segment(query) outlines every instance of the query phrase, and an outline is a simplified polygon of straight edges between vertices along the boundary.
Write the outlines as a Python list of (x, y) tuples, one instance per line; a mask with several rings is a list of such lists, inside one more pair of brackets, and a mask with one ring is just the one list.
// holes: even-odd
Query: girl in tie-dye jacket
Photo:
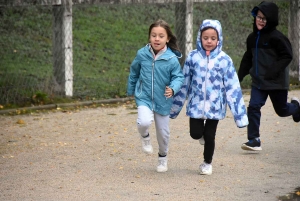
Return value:
[(181, 89), (174, 97), (170, 115), (170, 118), (176, 118), (182, 109), (187, 99), (186, 110), (186, 115), (190, 117), (189, 123), (190, 127), (190, 135), (193, 139), (198, 140), (204, 145), (204, 161), (200, 166), (200, 173), (208, 175), (212, 174), (212, 161), (215, 145), (215, 138), (218, 121), (226, 117), (227, 103), (233, 115), (237, 127), (241, 128), (248, 125), (248, 119), (240, 85), (232, 60), (226, 53), (222, 51), (223, 38), (221, 25), (219, 21), (215, 20), (204, 20), (198, 32), (196, 46), (198, 48), (190, 52), (185, 62), (183, 69), (185, 80)]

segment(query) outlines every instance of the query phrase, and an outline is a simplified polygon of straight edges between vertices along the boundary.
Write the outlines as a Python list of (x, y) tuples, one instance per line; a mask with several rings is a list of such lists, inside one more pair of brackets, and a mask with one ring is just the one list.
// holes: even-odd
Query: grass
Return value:
[[(175, 31), (175, 4), (131, 4), (127, 5), (115, 4), (103, 4), (99, 5), (73, 5), (73, 35), (68, 35), (73, 41), (74, 96), (72, 100), (88, 100), (126, 97), (126, 86), (130, 65), (135, 56), (137, 50), (145, 45), (148, 41), (148, 29), (150, 24), (159, 18), (166, 20), (171, 26), (172, 30)], [(30, 6), (28, 7), (0, 7), (0, 103), (6, 107), (25, 106), (32, 104), (41, 104), (57, 103), (62, 101), (61, 97), (54, 93), (52, 79), (53, 64), (52, 45), (52, 6)], [(194, 3), (194, 19), (193, 41), (195, 49), (195, 39), (199, 26), (203, 20), (208, 18), (219, 19), (223, 28), (224, 43), (223, 50), (231, 56), (237, 69), (245, 49), (245, 42), (247, 35), (251, 32), (253, 19), (250, 15), (250, 10), (259, 2), (208, 2), (206, 3)], [(277, 1), (280, 8), (280, 24), (284, 25), (277, 28), (287, 35), (287, 30), (289, 5), (289, 1)], [(250, 88), (250, 79), (248, 75), (241, 84), (243, 88)], [(42, 101), (35, 99), (42, 94)]]

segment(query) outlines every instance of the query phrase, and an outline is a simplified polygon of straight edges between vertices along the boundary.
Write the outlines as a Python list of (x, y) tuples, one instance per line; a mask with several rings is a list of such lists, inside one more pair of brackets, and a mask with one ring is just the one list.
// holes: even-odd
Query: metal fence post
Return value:
[(72, 41), (72, 0), (62, 0), (56, 3), (58, 4), (53, 5), (53, 72), (54, 90), (56, 93), (63, 94), (67, 96), (73, 96), (73, 64)]
[(186, 26), (186, 1), (188, 0), (183, 0), (183, 2), (181, 2), (175, 3), (175, 31), (178, 43), (180, 49), (182, 54), (182, 58), (180, 60), (180, 64), (183, 66), (184, 63), (186, 58), (185, 51), (186, 53), (186, 35), (187, 31)]
[(176, 3), (175, 10), (176, 21), (175, 25), (177, 40), (178, 38), (178, 44), (181, 50), (183, 56), (182, 57), (180, 61), (182, 67), (188, 54), (192, 49), (193, 48), (192, 44), (193, 40), (193, 0), (183, 0), (183, 3)]
[(289, 38), (291, 42), (293, 51), (293, 59), (291, 63), (290, 64), (290, 76), (294, 78), (297, 78), (299, 75), (299, 20), (298, 16), (299, 10), (299, 5), (298, 0), (290, 0), (289, 16), (288, 35)]
[(186, 43), (185, 56), (187, 56), (188, 55), (191, 50), (192, 52), (193, 46), (193, 0), (186, 0), (186, 28), (187, 32), (186, 33)]
[(297, 20), (298, 22), (296, 28), (297, 26), (297, 30), (296, 33), (298, 33), (298, 56), (297, 54), (298, 62), (298, 79), (300, 82), (300, 0), (298, 0), (297, 13)]

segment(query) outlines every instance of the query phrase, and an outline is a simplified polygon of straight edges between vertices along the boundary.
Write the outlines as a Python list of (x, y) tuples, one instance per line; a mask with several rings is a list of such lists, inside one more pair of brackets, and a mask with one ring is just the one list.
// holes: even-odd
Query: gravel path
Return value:
[[(113, 108), (100, 107), (65, 111), (61, 110), (44, 113), (38, 112), (26, 115), (8, 116), (0, 116), (0, 200), (5, 201), (19, 200), (50, 201), (64, 200), (77, 201), (85, 200), (89, 201), (108, 200), (171, 200), (224, 201), (232, 200), (243, 201), (257, 200), (268, 201), (280, 200), (279, 197), (294, 191), (300, 184), (300, 123), (294, 123), (291, 117), (281, 118), (276, 115), (269, 100), (262, 110), (261, 130), (262, 152), (248, 152), (241, 149), (241, 144), (247, 141), (246, 128), (238, 129), (232, 118), (231, 112), (227, 110), (227, 117), (219, 123), (216, 139), (216, 146), (213, 164), (213, 174), (209, 176), (199, 175), (198, 170), (199, 165), (203, 160), (203, 147), (188, 135), (188, 119), (183, 110), (176, 120), (170, 120), (171, 132), (168, 172), (164, 173), (156, 173), (157, 154), (145, 155), (141, 150), (141, 144), (138, 136), (135, 122), (137, 116), (136, 111), (131, 104), (126, 104)], [(150, 131), (155, 154), (157, 152), (157, 143), (153, 124)], [(292, 96), (300, 96), (300, 91), (289, 91), (289, 101)], [(249, 95), (244, 95), (247, 106), (249, 101)]]

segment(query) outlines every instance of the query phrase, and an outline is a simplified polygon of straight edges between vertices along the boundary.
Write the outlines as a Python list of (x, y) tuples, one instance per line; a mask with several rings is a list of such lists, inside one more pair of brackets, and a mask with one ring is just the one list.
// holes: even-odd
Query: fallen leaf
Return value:
[(21, 119), (20, 118), (17, 122), (17, 124), (25, 124), (25, 121)]

